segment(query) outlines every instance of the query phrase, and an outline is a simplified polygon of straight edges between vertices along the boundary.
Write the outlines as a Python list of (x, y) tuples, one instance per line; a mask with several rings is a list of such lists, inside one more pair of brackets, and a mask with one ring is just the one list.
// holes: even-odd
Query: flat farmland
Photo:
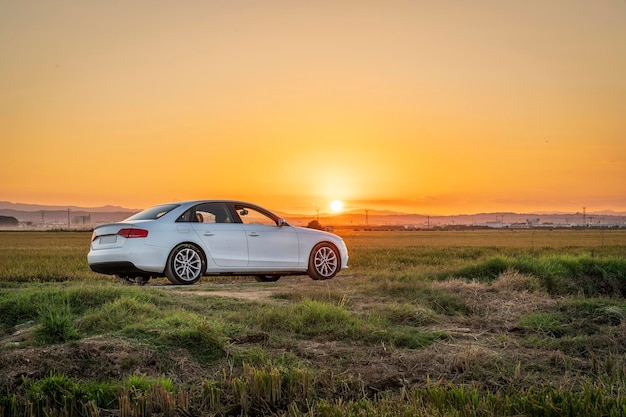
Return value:
[[(454, 253), (483, 249), (485, 254), (510, 253), (534, 253), (587, 254), (591, 256), (598, 254), (626, 257), (626, 230), (549, 230), (535, 229), (529, 230), (424, 231), (388, 232), (344, 231), (340, 232), (350, 251), (350, 268), (343, 276), (358, 272), (372, 263), (371, 257), (391, 262), (388, 266), (393, 265), (393, 255), (402, 253), (416, 256), (415, 261), (420, 257), (446, 258), (454, 262)], [(85, 258), (89, 250), (90, 232), (0, 232), (0, 282), (32, 281), (111, 280), (105, 276), (90, 272)], [(419, 262), (412, 263), (419, 268)]]
[(487, 230), (479, 229), (464, 231), (414, 231), (382, 232), (348, 231), (341, 233), (342, 237), (354, 247), (370, 246), (374, 248), (413, 247), (417, 246), (430, 247), (449, 247), (453, 246), (476, 247), (537, 248), (560, 248), (577, 247), (590, 249), (611, 246), (624, 247), (626, 243), (626, 230), (594, 229), (523, 229), (517, 230), (501, 229), (491, 229)]
[(394, 232), (340, 231), (350, 251), (349, 268), (330, 281), (314, 281), (306, 277), (285, 277), (274, 283), (258, 283), (249, 277), (204, 278), (194, 286), (174, 286), (164, 279), (154, 279), (144, 286), (130, 286), (90, 271), (86, 262), (90, 236), (88, 232), (0, 232), (0, 414), (7, 415), (363, 415), (625, 415), (626, 405), (626, 230), (553, 230), (549, 229)]

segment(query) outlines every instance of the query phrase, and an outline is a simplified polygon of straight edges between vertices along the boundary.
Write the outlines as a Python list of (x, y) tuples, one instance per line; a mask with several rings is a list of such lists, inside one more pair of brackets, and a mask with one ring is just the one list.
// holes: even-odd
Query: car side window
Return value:
[(225, 204), (221, 203), (206, 203), (200, 205), (196, 207), (195, 213), (196, 217), (195, 221), (202, 223), (233, 223), (230, 213)]
[(252, 208), (241, 206), (243, 207), (237, 207), (237, 211), (241, 219), (243, 224), (253, 225), (258, 225), (277, 226), (275, 219), (262, 212), (256, 210)]
[(193, 213), (193, 209), (190, 209), (186, 211), (175, 221), (178, 222), (191, 222), (191, 220)]
[(181, 222), (206, 223), (210, 224), (223, 223), (231, 223), (234, 221), (225, 203), (204, 203), (206, 204), (201, 204), (189, 210), (180, 217), (177, 221)]

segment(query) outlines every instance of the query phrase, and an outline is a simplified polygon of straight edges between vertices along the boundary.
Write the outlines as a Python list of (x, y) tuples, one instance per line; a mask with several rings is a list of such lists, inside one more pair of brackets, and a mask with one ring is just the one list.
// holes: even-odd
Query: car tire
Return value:
[(309, 259), (308, 269), (307, 273), (313, 280), (327, 280), (333, 278), (339, 271), (341, 266), (341, 262), (339, 253), (335, 246), (329, 243), (324, 242), (316, 245), (311, 252)]
[(206, 269), (206, 263), (205, 258), (201, 250), (196, 246), (192, 244), (180, 244), (173, 249), (168, 258), (165, 271), (165, 275), (171, 283), (178, 285), (191, 285), (198, 281), (202, 276)]
[(279, 275), (255, 275), (255, 278), (257, 282), (273, 282), (277, 281), (282, 277)]

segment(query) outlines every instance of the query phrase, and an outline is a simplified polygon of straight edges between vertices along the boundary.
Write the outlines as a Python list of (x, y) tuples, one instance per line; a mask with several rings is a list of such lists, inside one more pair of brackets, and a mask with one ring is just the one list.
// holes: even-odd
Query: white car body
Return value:
[(199, 200), (164, 204), (145, 210), (121, 222), (101, 225), (94, 228), (88, 260), (91, 269), (96, 272), (118, 276), (128, 279), (140, 278), (144, 283), (151, 277), (166, 276), (175, 284), (192, 284), (204, 275), (255, 275), (259, 281), (274, 281), (283, 275), (308, 274), (315, 279), (329, 279), (342, 269), (347, 268), (348, 252), (344, 242), (339, 236), (318, 230), (293, 226), (275, 214), (254, 204), (238, 201), (216, 200)]

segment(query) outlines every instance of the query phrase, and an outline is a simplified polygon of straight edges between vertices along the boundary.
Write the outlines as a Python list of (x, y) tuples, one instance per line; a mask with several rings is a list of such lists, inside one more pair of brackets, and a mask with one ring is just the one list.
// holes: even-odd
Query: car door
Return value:
[[(248, 264), (248, 244), (246, 234), (242, 224), (234, 222), (226, 203), (205, 203), (195, 207), (190, 214), (190, 225), (203, 242), (208, 256), (221, 271), (228, 270), (238, 271), (244, 269)], [(208, 272), (211, 273), (211, 262), (208, 266)]]
[(299, 261), (299, 243), (296, 229), (288, 225), (278, 226), (277, 218), (254, 207), (236, 206), (243, 225), (248, 243), (248, 265), (249, 269), (261, 268), (261, 270), (289, 270), (295, 268)]

